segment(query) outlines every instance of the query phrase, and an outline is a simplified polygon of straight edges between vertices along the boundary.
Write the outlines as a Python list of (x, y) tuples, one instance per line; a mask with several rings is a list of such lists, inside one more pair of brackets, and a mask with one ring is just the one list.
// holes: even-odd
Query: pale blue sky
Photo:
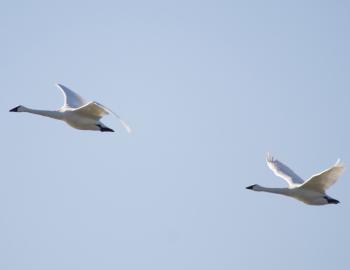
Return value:
[[(285, 186), (284, 182), (273, 175), (264, 162), (268, 150), (305, 178), (330, 166), (339, 157), (350, 167), (349, 139), (350, 59), (349, 54), (350, 4), (346, 1), (62, 1), (8, 1), (0, 3), (0, 13), (2, 96), (0, 103), (2, 114), (2, 173), (0, 184), (0, 270), (147, 269), (151, 270), (306, 269), (349, 269), (350, 183), (348, 170), (328, 193), (342, 204), (319, 207), (308, 206), (292, 199), (247, 191), (245, 186), (257, 183), (267, 186)], [(128, 135), (114, 118), (108, 117), (103, 121), (116, 130), (114, 134), (74, 130), (63, 123), (27, 114), (7, 113), (9, 109), (19, 104), (42, 109), (58, 108), (64, 102), (55, 82), (66, 85), (88, 99), (94, 99), (113, 109), (128, 121), (135, 131), (132, 137)]]

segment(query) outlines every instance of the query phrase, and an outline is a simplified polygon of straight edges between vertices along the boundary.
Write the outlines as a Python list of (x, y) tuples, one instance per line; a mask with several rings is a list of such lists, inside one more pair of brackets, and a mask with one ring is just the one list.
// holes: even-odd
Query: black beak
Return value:
[(253, 190), (253, 187), (256, 185), (252, 185), (245, 188), (248, 189)]
[(18, 108), (21, 106), (18, 106), (12, 109), (8, 111), (10, 112), (18, 112)]

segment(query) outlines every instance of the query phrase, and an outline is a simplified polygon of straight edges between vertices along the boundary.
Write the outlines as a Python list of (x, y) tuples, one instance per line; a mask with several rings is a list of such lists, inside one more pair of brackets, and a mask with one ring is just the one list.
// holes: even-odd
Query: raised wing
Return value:
[(60, 84), (56, 84), (57, 86), (62, 92), (64, 96), (64, 107), (74, 108), (78, 108), (87, 104), (87, 101), (80, 96), (76, 93), (68, 88)]
[(324, 193), (326, 189), (327, 189), (337, 181), (337, 180), (344, 170), (344, 165), (340, 162), (339, 158), (336, 163), (330, 168), (318, 174), (314, 175), (301, 186), (303, 188)]
[(127, 131), (129, 133), (131, 133), (131, 129), (127, 123), (118, 115), (106, 107), (101, 104), (97, 102), (90, 102), (85, 105), (81, 107), (74, 110), (76, 112), (85, 116), (87, 116), (95, 119), (98, 120), (104, 116), (110, 114), (111, 114), (117, 117), (123, 126)]
[(280, 177), (287, 181), (288, 185), (292, 186), (296, 184), (300, 184), (304, 183), (303, 179), (300, 177), (295, 173), (288, 167), (281, 162), (276, 159), (268, 153), (266, 160), (268, 167), (273, 171), (275, 175)]

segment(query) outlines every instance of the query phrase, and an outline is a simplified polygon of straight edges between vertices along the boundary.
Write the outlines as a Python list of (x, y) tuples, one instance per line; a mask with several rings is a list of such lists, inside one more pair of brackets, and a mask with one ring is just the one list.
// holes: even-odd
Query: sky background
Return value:
[[(0, 101), (2, 125), (1, 155), (2, 173), (0, 183), (0, 270), (121, 269), (125, 270), (264, 269), (349, 269), (350, 229), (350, 172), (346, 171), (337, 184), (328, 191), (329, 195), (341, 201), (340, 205), (309, 206), (292, 199), (275, 195), (248, 191), (244, 187), (256, 183), (271, 187), (282, 187), (286, 184), (274, 175), (265, 165), (265, 155), (269, 151), (304, 178), (327, 168), (340, 158), (350, 167), (349, 139), (350, 59), (350, 5), (348, 1), (219, 1), (69, 1), (2, 1), (0, 5), (1, 62), (0, 67), (2, 97)], [(120, 114), (135, 129), (132, 135), (127, 134), (113, 117), (105, 117), (103, 121), (117, 133), (104, 133), (74, 130), (62, 122), (32, 115), (9, 113), (9, 109), (20, 104), (36, 109), (57, 109), (64, 103), (60, 91), (53, 85), (59, 81), (86, 98), (100, 102)]]

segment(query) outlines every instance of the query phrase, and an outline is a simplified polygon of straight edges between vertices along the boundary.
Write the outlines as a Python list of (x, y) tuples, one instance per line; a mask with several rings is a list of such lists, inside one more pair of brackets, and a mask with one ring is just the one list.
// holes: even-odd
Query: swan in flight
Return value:
[(104, 116), (110, 114), (116, 116), (129, 134), (131, 131), (130, 127), (116, 114), (104, 106), (97, 102), (93, 101), (87, 101), (74, 92), (68, 88), (58, 83), (57, 86), (62, 92), (64, 96), (64, 105), (58, 110), (52, 111), (31, 109), (24, 106), (20, 105), (10, 110), (10, 112), (25, 112), (35, 114), (52, 118), (59, 120), (65, 121), (69, 125), (74, 128), (82, 130), (92, 130), (104, 132), (114, 132), (114, 130), (104, 125), (100, 120)]
[(273, 171), (275, 175), (284, 179), (288, 184), (288, 188), (269, 188), (256, 185), (249, 186), (246, 188), (255, 191), (261, 191), (279, 194), (289, 196), (301, 201), (307, 204), (314, 205), (337, 204), (339, 203), (339, 201), (328, 196), (325, 192), (328, 188), (336, 182), (338, 178), (344, 170), (344, 166), (339, 160), (330, 168), (318, 174), (313, 175), (312, 177), (305, 181), (296, 174), (289, 168), (281, 162), (273, 158), (269, 153), (266, 160), (266, 161), (269, 168)]

